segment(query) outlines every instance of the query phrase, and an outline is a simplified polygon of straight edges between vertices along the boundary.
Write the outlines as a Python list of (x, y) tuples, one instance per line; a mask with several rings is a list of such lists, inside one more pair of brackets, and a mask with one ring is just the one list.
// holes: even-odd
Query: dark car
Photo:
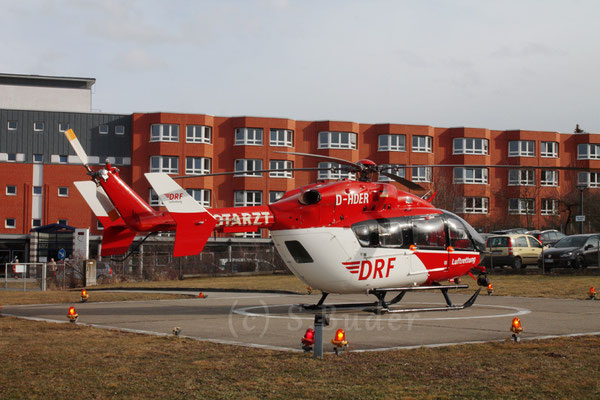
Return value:
[(555, 243), (553, 247), (545, 249), (540, 256), (538, 264), (541, 268), (543, 262), (544, 268), (548, 269), (557, 268), (571, 268), (578, 269), (586, 267), (589, 265), (599, 265), (599, 255), (598, 251), (600, 242), (600, 234), (581, 234), (575, 235), (567, 236)]
[(566, 235), (556, 230), (552, 229), (553, 230), (546, 230), (542, 231), (536, 230), (527, 232), (527, 234), (533, 236), (541, 242), (545, 246), (552, 246), (561, 239), (565, 237)]
[(523, 228), (510, 228), (512, 229), (500, 230), (492, 231), (491, 233), (495, 235), (515, 234), (525, 234), (527, 233), (527, 229)]

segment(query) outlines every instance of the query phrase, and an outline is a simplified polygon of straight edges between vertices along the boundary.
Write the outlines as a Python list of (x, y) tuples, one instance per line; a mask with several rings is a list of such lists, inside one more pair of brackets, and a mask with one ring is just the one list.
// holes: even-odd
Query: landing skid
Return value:
[[(377, 314), (396, 313), (403, 313), (460, 310), (472, 306), (477, 298), (482, 288), (479, 288), (463, 305), (454, 305), (448, 295), (448, 290), (460, 289), (470, 287), (467, 285), (436, 285), (432, 286), (404, 287), (397, 288), (377, 289), (368, 290), (368, 293), (376, 296), (378, 300), (374, 302), (362, 303), (353, 303), (323, 304), (329, 293), (324, 293), (319, 301), (313, 305), (300, 305), (306, 310), (318, 310), (325, 312), (340, 310), (360, 310)], [(422, 291), (425, 290), (441, 290), (447, 305), (446, 306), (423, 308), (391, 308), (389, 307), (400, 302), (406, 293), (410, 291)], [(386, 301), (385, 298), (388, 292), (399, 292), (391, 301)]]

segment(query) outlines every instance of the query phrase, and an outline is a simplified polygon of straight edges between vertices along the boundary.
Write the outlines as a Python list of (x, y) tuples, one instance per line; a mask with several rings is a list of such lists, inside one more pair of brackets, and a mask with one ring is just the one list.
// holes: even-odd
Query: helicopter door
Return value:
[(464, 251), (473, 251), (475, 250), (472, 242), (468, 235), (466, 228), (459, 221), (448, 216), (447, 220), (448, 224), (449, 246), (451, 246), (453, 250), (448, 252), (448, 267), (455, 265), (460, 265), (460, 264), (464, 258)]
[(416, 252), (419, 260), (414, 259), (410, 266), (410, 275), (432, 272), (432, 270), (440, 270), (448, 268), (448, 257), (446, 251), (446, 235), (444, 221), (440, 215), (412, 216), (412, 229), (413, 243), (418, 248)]

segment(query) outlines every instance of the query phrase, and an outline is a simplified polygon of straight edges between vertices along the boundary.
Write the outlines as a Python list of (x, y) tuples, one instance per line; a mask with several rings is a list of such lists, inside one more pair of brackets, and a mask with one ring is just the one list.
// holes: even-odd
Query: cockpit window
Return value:
[(446, 248), (446, 236), (443, 219), (438, 215), (429, 215), (425, 216), (413, 217), (412, 221), (413, 233), (413, 242), (417, 247), (424, 248)]
[(466, 231), (474, 246), (477, 251), (481, 252), (485, 251), (485, 241), (477, 231), (469, 224), (465, 220), (458, 216), (446, 210), (441, 210), (446, 216), (450, 227), (452, 223), (456, 226), (462, 226)]
[(448, 229), (450, 245), (455, 249), (460, 250), (473, 250), (474, 248), (473, 244), (468, 236), (466, 229), (457, 221), (452, 219), (448, 219)]
[(362, 247), (378, 247), (395, 248), (408, 247), (409, 243), (410, 226), (406, 217), (399, 217), (397, 218), (383, 219), (364, 221), (353, 225), (352, 228), (359, 242)]

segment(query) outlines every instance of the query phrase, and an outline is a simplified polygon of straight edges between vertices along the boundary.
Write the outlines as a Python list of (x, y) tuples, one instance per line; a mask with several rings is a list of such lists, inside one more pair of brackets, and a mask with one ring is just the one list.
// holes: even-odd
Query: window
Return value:
[(16, 162), (17, 160), (17, 154), (15, 153), (8, 153), (7, 157), (7, 161), (12, 162)]
[(270, 146), (274, 146), (293, 147), (293, 131), (284, 129), (270, 129)]
[(319, 162), (318, 165), (319, 170), (318, 175), (318, 180), (328, 180), (355, 179), (355, 174), (348, 171), (347, 167), (341, 165), (337, 163), (323, 162)]
[(63, 163), (64, 164), (68, 163), (68, 156), (66, 155), (59, 155), (59, 163)]
[(68, 123), (59, 123), (58, 127), (59, 131), (60, 132), (64, 132), (68, 130), (70, 126), (69, 125)]
[(488, 140), (481, 138), (455, 138), (453, 141), (453, 154), (457, 155), (464, 154), (469, 154), (488, 155)]
[(151, 188), (149, 190), (149, 205), (152, 206), (156, 207), (161, 206), (163, 205), (162, 201), (159, 198), (158, 194)]
[(269, 194), (269, 204), (271, 204), (277, 201), (282, 198), (285, 192), (283, 191), (270, 191)]
[(362, 221), (352, 225), (351, 227), (359, 243), (363, 247), (407, 248), (411, 242), (410, 238), (412, 227), (411, 220), (407, 217), (396, 217), (383, 219)]
[(97, 224), (97, 229), (99, 230), (103, 230), (104, 228), (101, 222), (98, 219)]
[[(270, 160), (270, 169), (273, 170), (289, 169), (293, 168), (293, 162), (285, 160)], [(269, 171), (269, 177), (289, 178), (293, 178), (292, 171)]]
[(43, 154), (33, 154), (33, 163), (43, 163)]
[(43, 121), (35, 121), (33, 125), (33, 130), (37, 132), (39, 132), (44, 131), (45, 125)]
[(542, 170), (541, 173), (541, 186), (558, 186), (558, 171), (554, 170)]
[(488, 168), (473, 168), (457, 167), (453, 169), (454, 177), (454, 184), (488, 184)]
[(406, 136), (398, 134), (380, 135), (378, 138), (379, 142), (378, 151), (406, 151)]
[(210, 207), (210, 203), (211, 191), (208, 189), (199, 189), (189, 188), (191, 189), (186, 189), (187, 193), (191, 196), (201, 205), (206, 208)]
[(178, 161), (178, 157), (174, 156), (152, 156), (150, 159), (150, 172), (164, 172), (170, 174), (176, 174), (179, 172)]
[(262, 176), (262, 173), (258, 172), (254, 173), (251, 171), (262, 170), (262, 159), (240, 159), (235, 161), (235, 171), (237, 173), (233, 176)]
[(186, 128), (186, 142), (191, 143), (206, 143), (211, 144), (211, 127), (207, 126), (197, 125), (188, 125)]
[(68, 197), (69, 195), (69, 188), (67, 187), (59, 187), (58, 190), (58, 196), (61, 197)]
[(460, 213), (477, 214), (487, 214), (489, 210), (489, 199), (485, 197), (465, 197), (458, 199), (456, 206), (456, 211)]
[(68, 225), (68, 220), (66, 219), (59, 219), (58, 222), (58, 224), (63, 225)]
[(17, 194), (17, 187), (14, 185), (7, 185), (6, 188), (6, 195), (9, 196), (16, 196)]
[(234, 206), (239, 207), (258, 206), (262, 205), (262, 191), (234, 191)]
[(99, 128), (99, 134), (101, 134), (105, 135), (109, 133), (109, 126), (107, 125), (100, 125)]
[(558, 215), (558, 200), (556, 199), (542, 199), (541, 204), (541, 212), (540, 210), (541, 215)]
[(247, 128), (235, 128), (235, 145), (263, 145), (263, 128)]
[(557, 158), (558, 156), (558, 143), (556, 142), (541, 142), (541, 157), (550, 158)]
[(36, 228), (41, 226), (41, 219), (32, 219), (32, 228)]
[(600, 173), (596, 172), (580, 172), (578, 175), (578, 183), (581, 184), (586, 184), (588, 188), (600, 188)]
[[(406, 169), (403, 165), (393, 164), (381, 164), (381, 171), (387, 173), (396, 175), (405, 179), (406, 175)], [(379, 174), (378, 181), (383, 182), (394, 181), (383, 174)]]
[(119, 165), (124, 165), (124, 158), (122, 157), (114, 157), (114, 163), (112, 164)]
[(431, 182), (431, 167), (413, 167), (412, 170), (412, 181), (415, 182)]
[(509, 141), (509, 152), (508, 157), (535, 157), (535, 141)]
[(150, 142), (179, 142), (179, 125), (173, 124), (174, 125), (164, 124), (152, 124), (151, 127), (151, 131)]
[(585, 160), (588, 159), (600, 159), (600, 144), (579, 144), (578, 147), (577, 159)]
[(8, 121), (7, 125), (7, 129), (10, 130), (17, 130), (17, 121)]
[(299, 241), (294, 240), (290, 241), (284, 241), (287, 249), (294, 259), (296, 263), (313, 263), (314, 261), (310, 255), (302, 245)]
[(526, 169), (510, 169), (509, 172), (509, 179), (508, 186), (533, 186), (535, 183), (535, 171)]
[(357, 134), (350, 132), (339, 132), (323, 131), (319, 133), (319, 140), (318, 149), (356, 149), (356, 142)]
[(124, 135), (125, 133), (125, 126), (123, 125), (116, 125), (115, 128), (115, 134), (118, 135)]
[(509, 201), (509, 214), (513, 214), (530, 215), (535, 214), (535, 199), (529, 198), (510, 198)]
[(211, 159), (204, 157), (186, 157), (186, 169), (185, 174), (210, 174), (211, 166)]
[(10, 229), (15, 229), (16, 227), (16, 219), (14, 218), (6, 218), (5, 221), (5, 228)]
[(42, 186), (33, 186), (33, 194), (34, 196), (38, 196), (42, 195), (43, 189), (42, 191)]
[(412, 218), (413, 232), (413, 241), (416, 246), (420, 248), (437, 248), (446, 249), (446, 238), (444, 224), (444, 220), (439, 216), (427, 215), (429, 216), (420, 216)]
[(412, 137), (412, 151), (415, 152), (432, 152), (432, 137), (428, 136), (418, 136), (416, 135)]

